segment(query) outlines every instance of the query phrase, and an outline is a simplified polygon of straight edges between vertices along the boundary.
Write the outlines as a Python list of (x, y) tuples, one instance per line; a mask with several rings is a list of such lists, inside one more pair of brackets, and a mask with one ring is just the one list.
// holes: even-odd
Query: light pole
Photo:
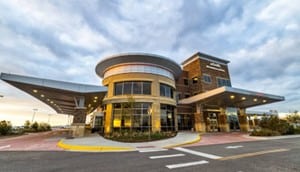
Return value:
[(151, 120), (152, 109), (151, 104), (148, 108), (147, 113), (148, 111), (148, 139), (150, 142), (151, 138), (151, 126), (150, 128), (151, 124), (150, 126)]
[(32, 119), (31, 123), (33, 123), (35, 116), (37, 110), (38, 112), (38, 109), (33, 109), (33, 112)]
[(0, 98), (3, 98), (5, 96), (1, 95), (0, 94)]

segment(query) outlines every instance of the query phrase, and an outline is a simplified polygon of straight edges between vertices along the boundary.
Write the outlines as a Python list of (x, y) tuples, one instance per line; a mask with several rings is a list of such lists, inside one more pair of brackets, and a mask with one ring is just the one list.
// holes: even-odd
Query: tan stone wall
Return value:
[(249, 123), (247, 119), (246, 110), (244, 109), (240, 109), (239, 111), (238, 120), (239, 118), (240, 130), (243, 132), (248, 132), (249, 130)]

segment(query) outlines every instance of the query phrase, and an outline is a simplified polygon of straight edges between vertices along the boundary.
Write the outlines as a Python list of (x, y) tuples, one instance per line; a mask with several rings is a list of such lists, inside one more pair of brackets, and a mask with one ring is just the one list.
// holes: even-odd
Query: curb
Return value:
[(100, 146), (102, 145), (96, 146), (78, 145), (73, 145), (64, 143), (62, 138), (57, 144), (57, 146), (65, 150), (70, 151), (80, 151), (97, 152), (112, 152), (129, 151), (133, 151), (136, 150), (130, 147), (122, 147), (104, 146)]
[(200, 133), (195, 140), (190, 141), (182, 143), (171, 145), (165, 146), (162, 148), (169, 149), (170, 148), (182, 146), (190, 144), (196, 143), (200, 141), (201, 141)]

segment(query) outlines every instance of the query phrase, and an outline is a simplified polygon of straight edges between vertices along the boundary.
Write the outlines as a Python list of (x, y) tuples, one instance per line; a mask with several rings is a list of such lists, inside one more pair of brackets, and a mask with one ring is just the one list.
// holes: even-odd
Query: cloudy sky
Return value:
[[(255, 0), (251, 1), (245, 0), (210, 0), (188, 1), (180, 0), (118, 1), (110, 0), (104, 1), (88, 0), (84, 1), (66, 0), (39, 1), (19, 0), (0, 0), (0, 72), (4, 72), (75, 82), (99, 85), (102, 81), (95, 75), (95, 66), (97, 62), (106, 56), (124, 52), (143, 52), (157, 54), (171, 58), (179, 63), (199, 51), (232, 61), (229, 65), (233, 86), (236, 87), (285, 96), (286, 101), (255, 108), (255, 110), (266, 110), (275, 109), (282, 113), (300, 109), (300, 1), (294, 0), (271, 0), (267, 1)], [(38, 108), (37, 120), (47, 120), (47, 114), (55, 113), (49, 107), (39, 102), (30, 96), (1, 81), (0, 82), (0, 93), (5, 97), (0, 100), (0, 119), (9, 119), (16, 118), (24, 120), (31, 119), (33, 108)], [(55, 117), (50, 118), (54, 120), (59, 120)]]

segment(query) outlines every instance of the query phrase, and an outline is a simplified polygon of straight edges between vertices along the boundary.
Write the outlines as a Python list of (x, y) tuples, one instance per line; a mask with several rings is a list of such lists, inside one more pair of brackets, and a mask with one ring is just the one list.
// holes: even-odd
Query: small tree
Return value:
[(288, 115), (286, 118), (289, 123), (294, 124), (300, 123), (300, 114), (299, 116), (298, 111), (294, 111), (294, 113)]
[(30, 129), (31, 125), (30, 121), (28, 120), (26, 120), (24, 124), (24, 129)]
[(35, 131), (38, 131), (39, 125), (37, 122), (35, 122), (31, 124), (31, 128)]
[(12, 125), (11, 125), (10, 121), (8, 121), (2, 120), (4, 121), (0, 121), (0, 134), (2, 135), (6, 135), (10, 133), (11, 133), (12, 129)]

